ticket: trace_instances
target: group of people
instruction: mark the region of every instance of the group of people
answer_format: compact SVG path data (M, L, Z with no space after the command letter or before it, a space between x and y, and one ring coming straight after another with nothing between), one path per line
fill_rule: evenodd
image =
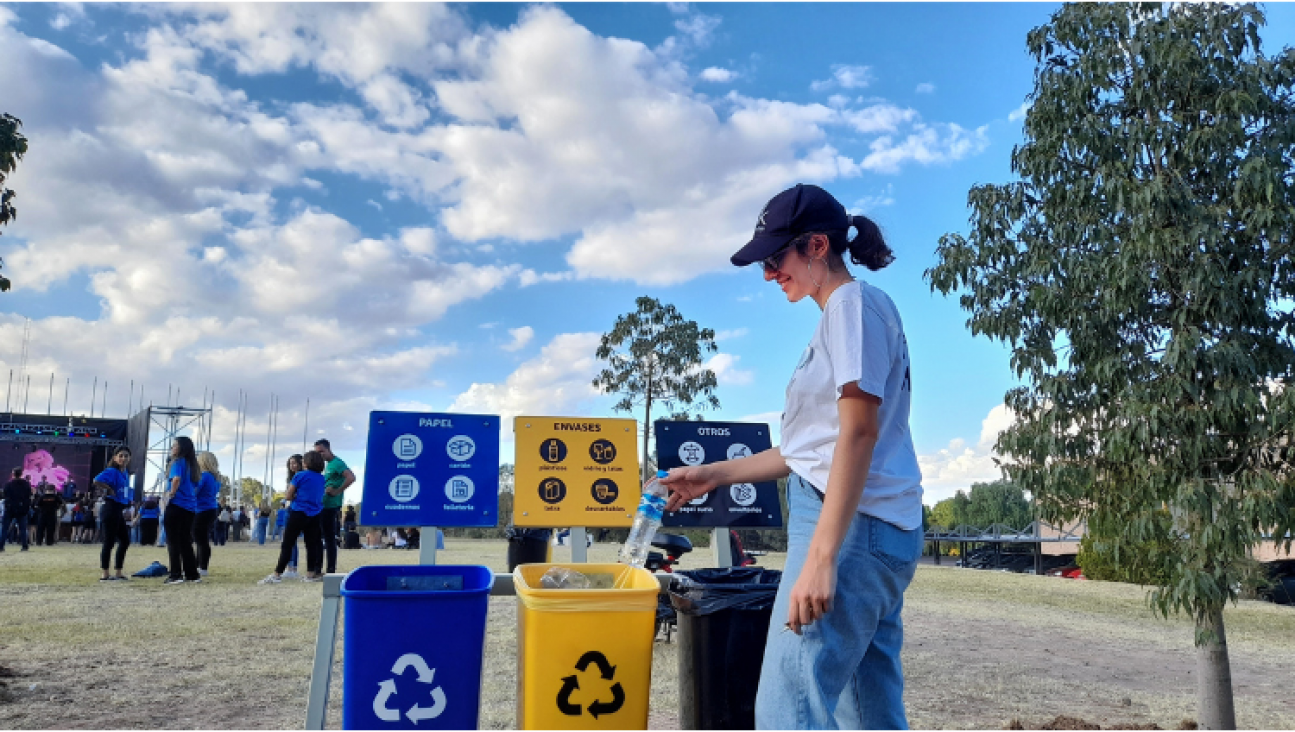
M287 496L277 512L266 502L254 511L220 501L219 463L214 453L197 451L191 438L180 436L172 442L163 492L136 502L128 471L132 453L121 447L111 456L108 467L94 478L90 492L69 501L50 484L33 487L19 467L14 469L0 500L0 553L8 541L21 542L23 552L33 544L55 544L60 523L72 523L72 542L101 541L101 582L127 580L123 572L125 555L131 543L165 546L168 552L168 575L164 584L199 583L209 570L213 546L242 540L244 529L252 529L250 540L265 545L267 538L283 540L273 581L296 576L298 539L305 539L307 563L304 579L315 581L335 570L344 493L356 478L344 461L332 453L328 439L317 440L312 451L288 459ZM344 517L349 529L354 532L356 520L353 506Z
M262 580L259 584L276 584L282 582L288 567L297 565L297 540L304 537L306 552L306 573L301 578L306 581L320 581L325 573L336 572L340 512L342 508L344 492L355 480L355 476L343 460L335 455L328 440L320 439L313 445L314 449L304 455L292 455L287 462L287 485L285 499L288 503L288 511L284 519L280 552L274 571Z

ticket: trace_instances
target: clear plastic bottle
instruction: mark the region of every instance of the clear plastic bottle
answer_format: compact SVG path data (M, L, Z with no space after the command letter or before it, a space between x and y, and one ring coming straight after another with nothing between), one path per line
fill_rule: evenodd
M620 552L619 561L634 568L644 568L653 539L662 522L662 518L667 501L668 489L658 480L668 475L668 471L658 471L657 476L650 479L643 487L641 501L628 537Z

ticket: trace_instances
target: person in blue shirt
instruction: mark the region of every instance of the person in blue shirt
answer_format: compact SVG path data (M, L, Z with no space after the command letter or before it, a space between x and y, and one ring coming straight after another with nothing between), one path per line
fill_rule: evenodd
M167 540L167 547L170 565L168 578L164 584L176 584L201 581L193 545L193 527L197 511L196 488L201 479L201 471L192 440L187 435L175 438L171 448L171 461L168 471L170 489L163 519Z
M129 546L129 531L123 515L124 510L134 502L134 493L127 470L131 457L130 451L123 447L114 452L109 467L93 478L93 486L103 499L100 519L102 530L102 546L100 555L101 575L100 581L126 580L123 571L124 558ZM109 561L116 544L115 575L109 574Z
M324 458L318 453L311 451L302 458L305 469L293 475L286 497L290 502L289 514L277 565L274 572L262 580L260 584L281 583L283 573L291 558L292 551L298 537L304 535L307 555L307 572L304 581L320 581L322 576L323 551L320 518L325 487L323 472L325 468Z
M214 454L205 451L198 454L197 461L202 472L196 488L196 511L193 529L193 538L196 544L196 558L199 575L207 576L211 554L211 528L219 512L218 495L220 489L218 460Z

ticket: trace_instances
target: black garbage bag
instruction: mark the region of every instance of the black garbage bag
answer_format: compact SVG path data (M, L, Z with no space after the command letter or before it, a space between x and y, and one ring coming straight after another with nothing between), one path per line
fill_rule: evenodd
M505 530L505 536L508 540L507 561L510 573L520 564L544 563L548 560L548 544L551 534L551 529L522 528L509 525Z
M782 571L753 567L734 567L732 568L692 570L675 572L671 585L671 600L677 611L686 615L706 615L727 609L734 609L755 611L771 609L779 587Z
M679 631L680 726L684 729L723 730L755 729L755 700L773 608L782 572L754 567L677 571L670 587L670 600L677 612Z

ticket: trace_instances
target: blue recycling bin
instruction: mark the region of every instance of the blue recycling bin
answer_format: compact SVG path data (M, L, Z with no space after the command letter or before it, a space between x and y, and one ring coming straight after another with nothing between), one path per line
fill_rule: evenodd
M475 729L478 725L487 609L494 574L486 567L443 565L363 566L349 573L340 587L344 605L343 729Z

